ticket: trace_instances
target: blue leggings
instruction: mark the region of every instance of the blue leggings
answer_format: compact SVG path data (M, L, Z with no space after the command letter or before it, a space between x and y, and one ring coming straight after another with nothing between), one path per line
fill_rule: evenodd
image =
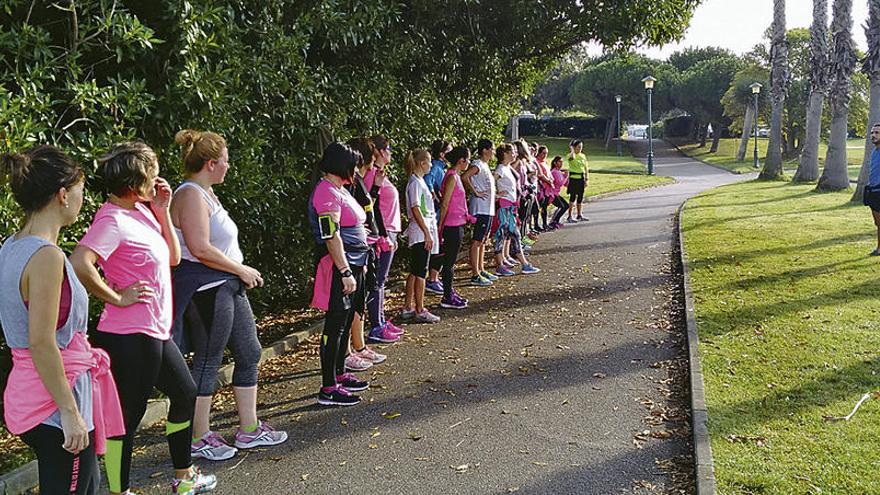
M384 325L386 321L384 312L385 294L385 285L395 253L395 251L387 251L379 254L376 266L376 286L367 297L367 308L370 324L372 328L380 327Z

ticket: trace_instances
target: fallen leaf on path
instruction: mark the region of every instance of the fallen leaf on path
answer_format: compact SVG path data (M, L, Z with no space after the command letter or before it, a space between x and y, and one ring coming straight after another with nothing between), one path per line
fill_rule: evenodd
M394 412L390 413L387 412L382 414L382 416L389 420L392 420L402 415L398 412Z
M455 466L451 466L449 467L459 473L463 473L467 471L470 467L469 464L461 464L463 465Z

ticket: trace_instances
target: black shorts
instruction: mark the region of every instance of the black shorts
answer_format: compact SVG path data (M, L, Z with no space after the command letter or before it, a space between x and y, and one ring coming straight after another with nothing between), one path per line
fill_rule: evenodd
M331 268L333 273L332 278L330 294L328 305L328 311L347 311L352 308L356 313L363 314L365 307L365 267L351 265L352 274L356 282L356 291L348 295L343 294L343 287L341 273L334 267Z
M410 246L410 255L409 272L413 275L420 278L426 278L428 273L428 269L430 257L430 253L425 248L425 242L419 242Z
M871 210L876 212L880 212L880 186L876 186L873 188L867 185L864 190L863 197L863 204L871 208Z
M582 203L584 195L586 179L582 178L570 178L567 188L571 203Z
M472 237L472 241L485 242L488 238L494 217L491 215L485 215L481 214L476 216L476 221Z

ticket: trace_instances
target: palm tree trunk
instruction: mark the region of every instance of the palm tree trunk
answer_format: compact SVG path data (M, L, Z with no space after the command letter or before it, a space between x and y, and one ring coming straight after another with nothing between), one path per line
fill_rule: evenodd
M810 29L811 37L810 47L811 51L810 93L806 119L806 138L800 157L798 168L793 180L795 182L807 182L817 180L819 176L818 149L821 136L821 124L823 107L828 88L829 71L828 66L828 41L829 35L827 23L827 0L813 0L813 22Z
M748 145L754 129L755 110L753 105L749 104L746 108L746 112L744 117L742 134L739 146L737 151L736 158L737 162L743 162L745 159L745 155L748 149Z
M720 123L717 122L712 124L713 132L713 139L712 144L710 149L710 153L714 153L717 152L719 145L721 133L720 131L721 127Z
M705 147L706 145L708 134L708 128L709 124L707 123L705 124L701 124L700 131L700 142L699 147Z
M609 148L612 140L616 133L617 117L614 115L609 122L606 130L605 149Z
M767 155L762 172L760 174L760 179L777 179L783 177L782 140L782 125L784 104L788 82L788 49L786 40L785 15L785 0L774 0L774 10L771 45L771 124Z
M852 0L834 0L833 8L832 32L833 36L832 65L833 80L829 99L831 114L831 133L823 171L818 181L817 190L832 191L847 189L849 185L846 144L848 131L848 120L850 80L855 69L857 61L851 33L853 22L851 14Z
M812 91L811 93L807 110L806 139L800 157L799 165L796 173L793 179L794 182L809 182L817 180L819 176L818 147L820 142L822 112L825 98L824 93L820 91Z
M862 71L870 77L870 93L869 114L867 126L868 135L866 136L865 151L856 188L851 201L861 203L864 189L867 184L870 172L871 158L874 147L870 138L870 133L872 126L880 121L880 0L869 0L869 14L865 32L868 43L868 51L861 67Z

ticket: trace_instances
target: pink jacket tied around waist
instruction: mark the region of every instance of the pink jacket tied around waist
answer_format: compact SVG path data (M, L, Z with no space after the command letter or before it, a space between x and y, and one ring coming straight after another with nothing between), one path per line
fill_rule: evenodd
M105 442L107 438L123 435L126 430L115 382L110 371L110 358L104 350L92 348L82 332L75 332L68 346L60 350L66 377L71 386L79 375L91 370L93 417L95 432L95 449L98 454L105 453ZM56 410L57 406L39 376L29 350L17 348L12 350L13 366L4 395L5 412L4 417L8 430L15 435L19 435L30 430L43 422Z

